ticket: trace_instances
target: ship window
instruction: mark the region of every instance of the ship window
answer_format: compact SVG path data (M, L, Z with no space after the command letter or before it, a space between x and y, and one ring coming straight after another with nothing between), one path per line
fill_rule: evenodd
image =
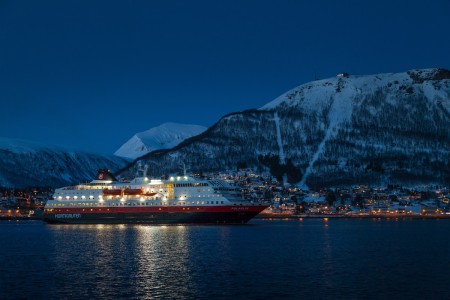
M206 204L209 204L209 201L206 201Z
M222 204L225 202L221 201L221 205Z

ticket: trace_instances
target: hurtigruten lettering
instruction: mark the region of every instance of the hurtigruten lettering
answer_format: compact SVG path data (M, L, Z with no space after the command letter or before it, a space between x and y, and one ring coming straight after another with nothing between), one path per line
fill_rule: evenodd
M81 214L55 214L55 218L60 219L77 219L81 218Z

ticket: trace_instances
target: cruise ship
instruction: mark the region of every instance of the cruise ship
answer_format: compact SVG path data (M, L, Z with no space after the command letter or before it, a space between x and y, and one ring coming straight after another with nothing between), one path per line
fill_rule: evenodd
M269 205L258 202L243 200L240 189L221 180L202 180L188 176L179 176L162 179L151 179L145 176L139 177L129 181L117 181L108 169L103 169L98 172L97 178L89 183L56 189L52 199L48 200L44 208L43 220L49 223L93 224L124 224L128 223L157 224L245 224Z

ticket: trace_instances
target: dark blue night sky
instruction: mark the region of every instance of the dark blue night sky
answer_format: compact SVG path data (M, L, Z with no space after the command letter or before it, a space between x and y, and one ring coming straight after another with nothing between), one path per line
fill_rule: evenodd
M112 153L135 133L169 121L210 126L227 113L260 107L293 87L318 78L327 78L344 71L353 74L368 74L388 72L402 72L413 68L450 67L450 0L422 1L151 1L26 1L0 0L0 136L31 140L100 153Z

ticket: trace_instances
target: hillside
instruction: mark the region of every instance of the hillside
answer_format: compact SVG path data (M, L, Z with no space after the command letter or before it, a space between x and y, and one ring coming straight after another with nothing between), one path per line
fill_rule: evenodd
M450 183L450 71L443 69L427 69L396 73L357 76L342 74L335 77L304 84L287 92L259 109L229 114L199 136L189 139L172 149L157 151L143 157L142 162L148 164L150 172L155 176L179 171L183 162L191 172L211 172L242 167L269 168L278 175L287 171L291 181L296 181L311 185L399 182L425 182ZM122 171L123 177L135 172L136 164Z

